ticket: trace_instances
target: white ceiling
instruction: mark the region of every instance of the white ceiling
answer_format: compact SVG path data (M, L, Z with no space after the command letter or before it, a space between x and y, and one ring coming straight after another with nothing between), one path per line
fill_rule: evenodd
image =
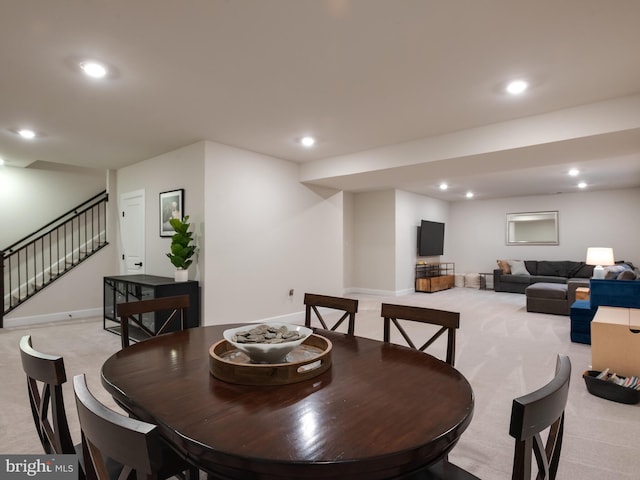
M636 0L482 0L266 0L109 0L25 0L3 3L0 20L0 154L8 164L17 166L59 164L100 168L119 168L204 139L306 164L329 164L358 152L524 119L623 97L637 101L640 90L640 2ZM491 152L399 166L392 163L347 175L327 173L312 182L351 190L396 187L450 200L459 199L462 191L475 190L477 198L575 191L575 180L564 175L569 166L581 167L591 188L603 189L640 186L640 124L638 112L612 127L591 125L593 133ZM76 64L88 58L106 63L113 70L108 78L98 81L84 77ZM501 91L506 81L522 76L533 85L523 97L509 97ZM295 141L306 133L319 138L313 149L304 149ZM29 126L40 135L33 141L23 141L14 131ZM442 193L436 187L441 179L451 183L450 192Z

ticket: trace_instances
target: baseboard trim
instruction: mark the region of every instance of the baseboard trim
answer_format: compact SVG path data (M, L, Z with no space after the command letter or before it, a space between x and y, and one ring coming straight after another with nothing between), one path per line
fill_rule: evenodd
M94 308L92 309L88 309L39 315L10 318L3 318L3 325L5 328L10 327L19 327L31 325L78 319L82 319L94 317L103 317L103 308Z
M395 291L372 289L355 287L345 288L344 291L345 294L362 294L380 296L400 296L415 292L411 289Z
M415 289L411 288L409 289L401 290L396 292L395 296L402 296L411 294L416 293Z
M256 323L275 322L285 323L300 324L304 324L305 318L305 312L303 311L296 312L282 315L279 315L261 319Z
M287 323L292 324L303 325L305 321L305 310L287 314L264 318L258 320L254 320L247 323L256 323L256 324L273 322L280 323ZM318 310L322 315L331 313L337 311L332 309L323 307L319 307ZM320 326L314 314L312 314L312 326Z

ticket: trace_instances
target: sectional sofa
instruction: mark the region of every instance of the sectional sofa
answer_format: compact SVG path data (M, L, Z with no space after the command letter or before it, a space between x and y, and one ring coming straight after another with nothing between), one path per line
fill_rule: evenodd
M537 283L550 283L567 284L570 279L582 279L582 281L572 283L588 284L588 280L593 274L593 266L587 265L583 262L568 261L504 260L498 260L498 268L493 271L494 285L494 290L498 292L525 293L527 286ZM526 270L522 270L522 265Z
M563 261L536 261L498 260L499 269L494 270L494 291L526 294L526 308L528 312L534 312L573 316L572 307L576 301L576 290L580 287L588 287L593 273L593 266L587 265L583 262ZM606 267L605 279L613 280L634 280L640 276L640 272L629 262L619 262L615 265Z

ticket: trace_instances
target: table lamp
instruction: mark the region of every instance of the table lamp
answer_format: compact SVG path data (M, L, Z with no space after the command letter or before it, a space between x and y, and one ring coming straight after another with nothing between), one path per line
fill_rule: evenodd
M614 256L612 248L592 247L587 248L586 264L590 265L594 265L593 276L594 279L605 279L605 273L603 265L614 265Z

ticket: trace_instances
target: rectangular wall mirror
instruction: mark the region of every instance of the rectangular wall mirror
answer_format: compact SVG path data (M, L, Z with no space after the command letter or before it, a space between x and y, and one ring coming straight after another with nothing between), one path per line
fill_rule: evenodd
M548 211L546 212L536 212L508 213L506 219L506 245L559 245L558 226L558 211Z

